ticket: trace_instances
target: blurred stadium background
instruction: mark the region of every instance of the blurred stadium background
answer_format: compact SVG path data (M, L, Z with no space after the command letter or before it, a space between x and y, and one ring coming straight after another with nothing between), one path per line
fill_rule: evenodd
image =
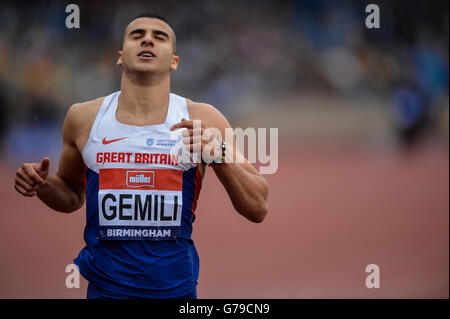
M158 11L170 20L177 35L180 68L172 77L172 91L195 100L210 103L226 115L233 127L279 127L279 162L277 174L265 176L270 183L269 214L263 224L251 224L235 213L220 183L211 171L207 172L199 202L193 236L200 254L200 274L198 290L200 298L449 298L449 183L448 158L449 114L448 75L449 24L448 1L274 1L78 1L81 17L81 29L66 29L66 3L42 1L6 1L0 3L0 201L0 298L85 298L86 281L82 281L82 289L67 289L65 268L83 247L84 210L68 215L53 212L37 200L20 197L13 189L15 171L22 162L40 161L43 156L50 156L54 172L61 147L61 129L64 116L70 105L105 95L119 89L121 71L115 64L122 30L131 17L147 11ZM378 264L381 271L381 289L365 288L365 265ZM367 29L365 8L371 2L380 6L381 29Z

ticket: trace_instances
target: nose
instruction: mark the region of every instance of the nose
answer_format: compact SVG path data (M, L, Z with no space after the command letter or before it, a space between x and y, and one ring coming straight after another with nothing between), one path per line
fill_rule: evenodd
M141 46L149 46L153 47L154 45L153 39L151 35L147 34L146 34L144 38L142 39Z

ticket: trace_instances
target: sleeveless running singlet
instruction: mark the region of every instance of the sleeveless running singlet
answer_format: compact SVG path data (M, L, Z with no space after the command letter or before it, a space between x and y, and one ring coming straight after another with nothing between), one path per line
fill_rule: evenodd
M194 244L191 238L192 224L195 218L194 212L201 187L202 177L197 165L191 161L181 161L177 154L173 153L174 145L182 141L181 130L170 131L170 127L184 118L189 119L186 99L171 93L166 120L163 124L144 126L126 125L115 120L120 90L106 97L99 110L91 130L89 140L81 153L86 167L86 225L84 233L85 246L74 261L83 276L95 285L111 292L132 297L175 298L187 295L196 290L199 268L199 258Z

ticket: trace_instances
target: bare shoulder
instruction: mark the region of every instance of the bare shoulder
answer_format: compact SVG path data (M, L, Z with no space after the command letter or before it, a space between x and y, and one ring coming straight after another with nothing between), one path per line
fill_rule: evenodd
M67 112L64 124L63 137L65 140L75 144L79 149L81 151L88 140L93 123L105 97L101 97L96 99L80 103L73 104Z
M66 119L67 119L73 122L81 124L86 122L90 120L94 121L104 99L104 96L96 99L89 101L73 104L69 109L67 113Z
M195 102L189 99L186 99L189 113L191 119L193 120L197 119L201 120L205 122L206 127L215 127L219 128L224 127L230 127L229 123L225 116L215 107L209 104L200 102Z

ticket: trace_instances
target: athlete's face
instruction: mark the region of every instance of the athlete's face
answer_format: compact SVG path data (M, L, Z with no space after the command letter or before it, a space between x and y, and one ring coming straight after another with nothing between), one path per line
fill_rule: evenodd
M179 57L174 54L174 33L170 26L163 21L153 18L144 18L134 19L126 28L123 43L123 48L118 53L118 58L117 65L122 66L130 70L146 73L146 72L155 73L165 73L176 70L179 62Z

